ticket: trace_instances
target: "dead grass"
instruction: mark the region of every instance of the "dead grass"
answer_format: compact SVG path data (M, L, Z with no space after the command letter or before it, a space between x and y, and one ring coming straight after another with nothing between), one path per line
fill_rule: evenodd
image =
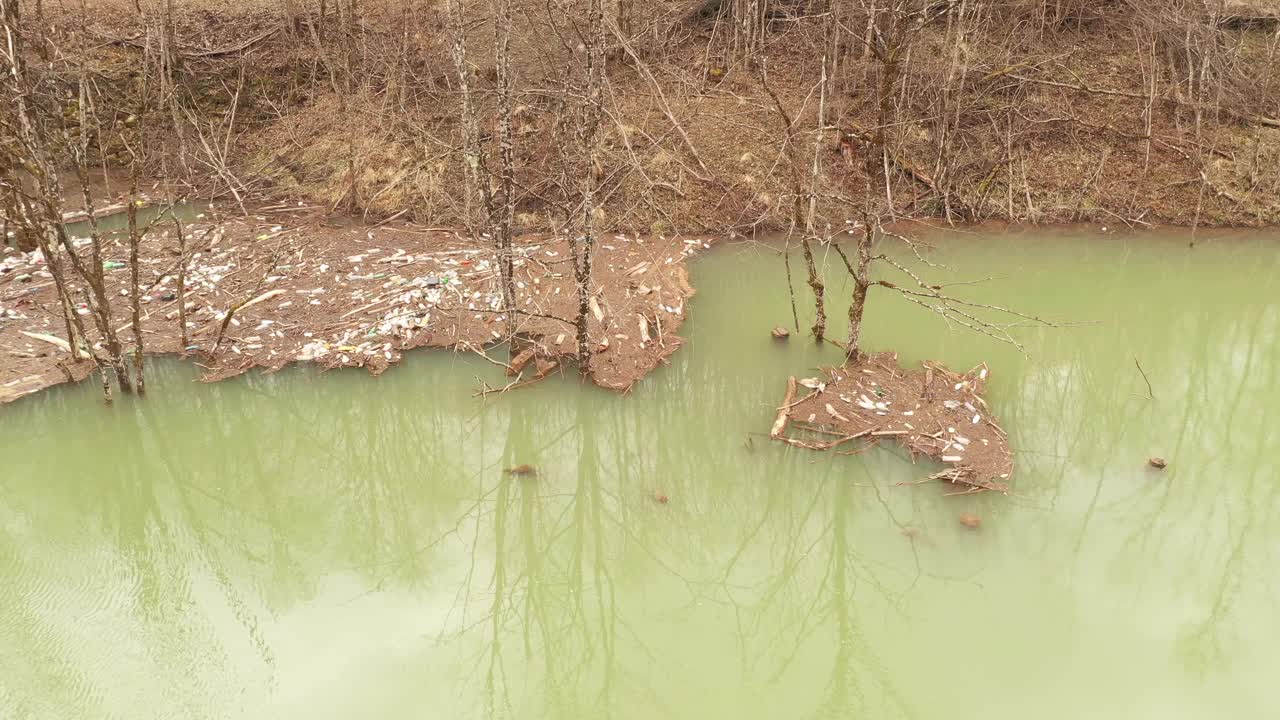
M981 81L982 74L1006 60L977 48L949 186L974 219L1244 225L1276 222L1280 167L1280 130L1249 128L1227 117L1208 125L1199 140L1189 140L1186 118L1167 105L1155 109L1149 155L1140 101L1046 86ZM679 22L692 2L655 2L643 10L636 48L658 86L620 51L613 56L602 183L604 225L635 232L786 226L793 219L797 166L806 169L815 136L816 29L804 23L777 28L771 37L770 84L795 122L797 147L783 147L779 118L755 71L708 49L708 29ZM465 205L451 70L443 42L441 8L431 4L366 7L362 81L356 94L340 104L308 38L279 35L242 58L250 75L235 150L235 171L264 195L311 202L387 215L409 209L422 223L458 224ZM555 85L575 50L545 18L544 3L517 3L524 22L514 47L523 110L518 123L519 216L526 229L554 229L573 205L558 176ZM1096 86L1140 93L1143 81L1131 39L1097 31L1044 36L1032 50L1040 57L1059 57L1060 74ZM279 5L188 0L180 3L182 36L201 47L217 47L243 38L247 25L279 22ZM822 216L839 225L851 210L837 198L856 199L880 182L865 175L861 156L841 156L837 132L822 136ZM853 58L844 66L832 104L837 127L873 126L875 65ZM938 37L925 36L904 83L903 115L929 118L934 98L929 91L942 67ZM241 57L189 63L192 96L213 113ZM921 122L895 129L895 145L904 158L928 171L934 165L939 139L933 123ZM92 33L121 38L137 25L129 2L90 2ZM907 177L894 177L893 194L903 214L938 215L940 200ZM93 50L109 76L125 86L137 49L107 43ZM489 33L482 22L471 38L482 106L487 102ZM1253 54L1266 50L1260 36L1244 37ZM405 57L378 52L404 40ZM1011 154L1006 131L999 117L1014 118ZM679 139L667 111L689 136L688 145Z

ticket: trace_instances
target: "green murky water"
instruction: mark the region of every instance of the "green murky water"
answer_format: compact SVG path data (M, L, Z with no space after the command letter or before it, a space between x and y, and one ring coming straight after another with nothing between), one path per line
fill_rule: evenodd
M964 368L985 360L995 374L990 399L1019 450L1015 494L949 497L939 485L898 486L928 473L888 448L854 458L802 452L762 441L787 376L834 358L797 339L778 346L767 331L790 316L781 264L761 248L726 246L697 261L688 346L626 399L560 379L484 403L470 396L479 378L498 382L493 365L448 353L418 353L379 380L359 372L290 371L212 386L188 384L193 373L174 362L154 365L148 400L102 407L89 386L48 393L0 410L0 718L799 718L818 717L1015 719L1273 717L1279 708L1276 595L1280 537L1280 256L1273 236L1202 240L1036 235L950 238L940 249L959 277L1002 277L967 294L1090 326L1024 331L1030 359L988 339L948 329L916 307L873 293L867 344ZM502 467L536 463L538 479L509 478ZM984 518L976 533L956 521L966 510ZM1145 466L1152 454L1171 460L1163 474ZM1148 401L1135 356L1151 378L1155 397Z

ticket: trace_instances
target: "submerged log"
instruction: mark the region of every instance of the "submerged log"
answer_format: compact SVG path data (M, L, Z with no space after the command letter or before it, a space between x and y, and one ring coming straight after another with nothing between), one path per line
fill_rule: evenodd
M508 367L506 373L507 376L515 376L521 373L527 364L536 357L534 348L526 348L515 356Z
M535 377L538 379L543 379L556 370L559 366L559 362L555 360L538 358L536 365L536 372Z

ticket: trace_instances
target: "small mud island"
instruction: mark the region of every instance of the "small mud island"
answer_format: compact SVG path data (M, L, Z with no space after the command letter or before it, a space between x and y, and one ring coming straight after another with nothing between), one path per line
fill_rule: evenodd
M984 364L962 375L926 361L919 370L903 370L894 353L881 353L861 358L838 368L827 369L823 378L788 379L785 396L769 435L774 439L808 450L852 449L854 440L872 444L891 439L908 450L913 459L920 454L949 466L929 477L963 486L968 491L994 490L1006 493L1014 462L1007 435L994 418L983 396L989 372ZM808 393L796 397L805 388Z

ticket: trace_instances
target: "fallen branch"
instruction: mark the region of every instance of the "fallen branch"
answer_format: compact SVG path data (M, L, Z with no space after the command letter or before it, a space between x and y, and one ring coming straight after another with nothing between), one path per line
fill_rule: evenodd
M863 431L850 435L844 436L838 439L832 441L819 443L812 443L805 441L787 437L777 437L776 439L787 444L805 449L821 451L829 450L847 442L867 436L871 431Z
M237 304L231 307L222 321L212 349L209 354L216 353L222 341L227 328L230 324L235 314L252 306L286 293L286 289L275 289Z
M525 348L514 357L511 362L506 371L507 376L516 376L520 374L528 363L535 358L536 354L534 348Z
M788 379L786 392L782 406L779 409L773 425L770 432L770 437L774 439L783 439L789 417L790 408L793 406L797 388L797 379L791 375Z
M968 468L949 468L928 476L928 480L940 480L968 487L963 493L968 493L984 491L995 491L1007 494L1009 489L1007 484L989 480L979 480Z
M551 375L540 375L528 380L514 380L501 388L494 388L490 387L486 384L479 390L473 393L472 397L485 397L491 394L501 394L514 389L528 386L541 381Z
M183 56L189 58L208 58L237 53L248 49L253 46L275 35L279 30L279 26L275 29L268 31L236 45L227 47L198 52L184 52Z
M1140 364L1140 363L1135 355L1134 360L1135 364L1147 387L1148 391L1148 399L1153 401L1154 397L1152 386L1147 375Z
M71 353L71 346L69 342L58 337L52 335L41 333L36 333L25 331L21 331L22 334L36 340L51 344L59 348L65 352ZM81 348L77 347L76 352L77 356L83 359L88 359L89 355Z
M491 363L503 368L508 376L513 376L518 373L512 371L512 366L502 362L487 355L483 349L470 342L463 342L458 345L459 348L471 351L477 354L484 359Z

